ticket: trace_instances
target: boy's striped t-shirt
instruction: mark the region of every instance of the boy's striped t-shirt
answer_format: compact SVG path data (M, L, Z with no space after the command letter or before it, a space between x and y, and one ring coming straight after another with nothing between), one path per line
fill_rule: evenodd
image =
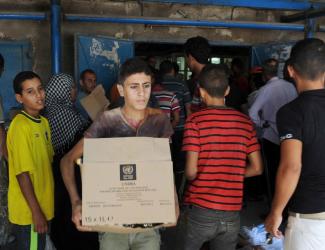
M155 84L152 89L152 94L154 95L158 102L160 109L165 113L166 113L169 118L170 118L173 112L179 112L180 110L180 106L177 98L175 94L174 93L169 91L164 88L159 84Z
M243 184L246 165L247 155L260 149L253 124L247 116L233 109L224 107L209 107L191 115L187 120L185 127L183 146L183 151L193 151L199 153L198 160L198 169L196 178L190 183L185 195L185 203L192 204L211 209L230 211L237 211L241 209L243 192Z

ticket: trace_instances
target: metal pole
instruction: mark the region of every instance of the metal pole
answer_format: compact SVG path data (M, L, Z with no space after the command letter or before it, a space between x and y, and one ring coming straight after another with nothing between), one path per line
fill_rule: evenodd
M0 16L0 20L24 20L41 21L46 20L47 17L45 13L18 13L20 14L14 13L1 13Z
M305 37L308 38L313 38L315 34L316 30L316 22L314 18L311 18L306 20L306 26Z
M61 72L61 11L60 0L51 0L51 62L52 74L57 74Z
M236 7L241 7L248 8L263 9L286 10L306 10L312 7L317 8L325 7L324 6L320 1L312 1L302 0L298 1L290 0L251 0L247 1L239 0L142 0L142 2L149 2L172 3L180 4L203 5L225 6Z
M68 14L64 16L67 21L84 22L101 22L116 23L139 24L153 25L184 26L196 26L203 27L226 28L233 28L252 29L275 30L285 30L300 31L304 31L305 29L304 25L296 24L269 23L261 22L248 22L226 21L217 21L199 20L177 19L163 19L149 18L127 17L108 17L96 16L78 15Z

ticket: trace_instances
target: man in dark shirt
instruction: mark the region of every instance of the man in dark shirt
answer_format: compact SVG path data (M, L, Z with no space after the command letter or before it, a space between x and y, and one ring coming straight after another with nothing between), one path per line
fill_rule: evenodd
M285 250L324 249L325 242L325 155L323 151L325 147L325 102L325 91L324 87L325 71L325 43L318 39L306 39L298 42L292 50L288 68L289 74L295 81L299 97L281 108L277 114L277 123L281 144L281 158L277 175L275 196L272 205L271 211L265 222L266 230L275 237L280 237L281 233L278 229L282 219L281 215L288 202L289 218L285 234Z
M184 45L184 48L186 63L192 73L191 79L187 81L187 84L191 93L193 97L192 99L191 112L198 112L201 108L205 106L201 99L199 89L198 81L198 77L203 68L209 63L209 59L211 51L211 49L208 41L205 37L197 36L188 39Z

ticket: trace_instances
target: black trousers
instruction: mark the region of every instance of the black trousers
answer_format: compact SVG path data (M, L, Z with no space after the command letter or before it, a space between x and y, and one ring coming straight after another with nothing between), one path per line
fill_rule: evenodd
M172 137L172 151L173 167L175 179L175 184L178 194L180 190L179 190L182 185L182 181L184 172L185 164L185 152L180 149L182 149L183 137L183 130L179 131L175 131Z
M268 177L270 185L271 191L271 196L273 197L274 196L275 188L275 184L276 176L280 160L280 146L276 144L275 144L268 140L263 138L261 142L262 143L262 147L264 158L264 163L266 164L265 168L267 168L269 175Z

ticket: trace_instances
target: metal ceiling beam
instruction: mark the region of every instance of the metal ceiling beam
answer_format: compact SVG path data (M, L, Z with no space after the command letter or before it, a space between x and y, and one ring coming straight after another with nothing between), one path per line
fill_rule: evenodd
M93 16L84 15L66 14L64 18L68 21L83 22L121 23L132 24L161 25L162 26L192 26L203 27L226 28L238 28L249 29L272 30L285 30L300 31L304 31L305 29L304 25L298 24L269 23L263 22L251 22L229 21L215 20L217 21L207 20L198 20L161 18L157 18L123 17L115 17Z
M285 16L281 16L280 19L281 22L285 22L287 23L300 21L311 18L315 18L325 16L325 8L322 8L317 10L313 9L309 10L303 12L290 15Z
M313 38L315 35L317 28L316 22L315 19L311 18L306 20L305 31L305 37L308 38Z
M261 9L289 10L307 10L313 7L318 8L325 7L325 4L316 3L306 0L302 1L290 0L252 0L248 1L244 0L139 0L145 2L152 2L173 3L180 4L203 5L209 5L224 6L239 7L243 7Z
M47 15L44 13L1 13L0 16L0 20L25 20L38 21L42 21L47 20Z

